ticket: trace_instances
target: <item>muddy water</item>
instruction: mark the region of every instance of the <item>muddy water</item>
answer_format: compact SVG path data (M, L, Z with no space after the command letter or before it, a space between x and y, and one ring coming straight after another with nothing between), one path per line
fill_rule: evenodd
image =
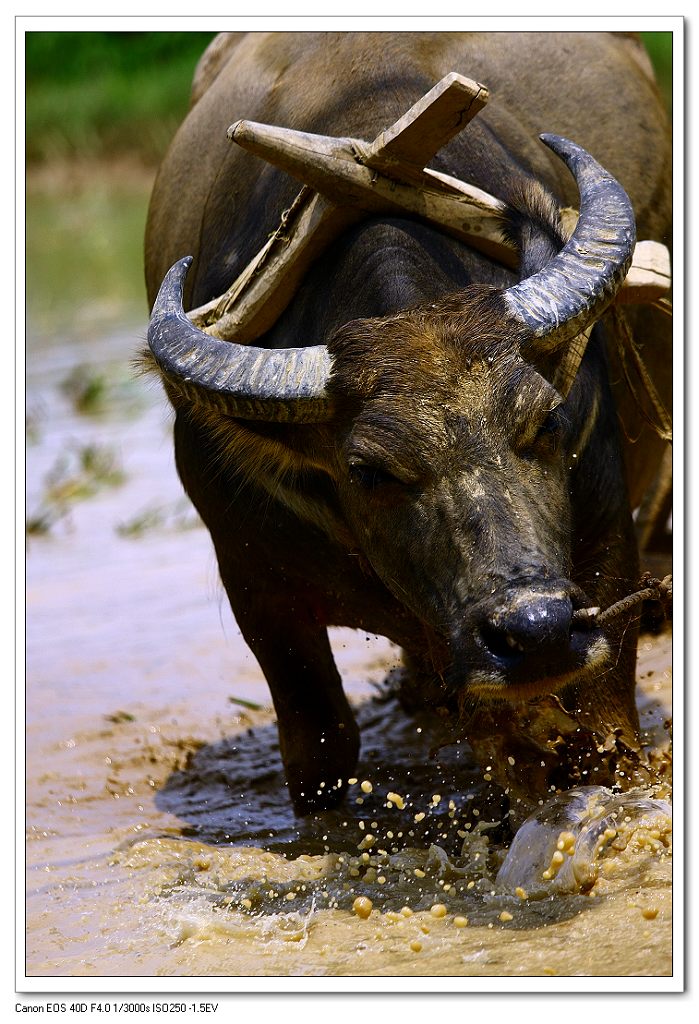
M88 346L63 340L30 354L28 373L27 514L35 526L27 547L26 827L26 974L28 978L209 978L321 977L670 977L672 969L670 770L653 790L620 798L595 787L544 809L517 849L500 826L501 799L464 745L441 746L440 722L405 715L389 687L399 653L383 639L335 629L332 644L362 727L362 759L344 807L314 819L295 820L288 803L266 683L240 636L220 591L210 541L185 504L173 469L167 410L158 392L132 381L127 362L145 329L138 325ZM671 633L642 637L639 666L639 705L648 748L669 751Z

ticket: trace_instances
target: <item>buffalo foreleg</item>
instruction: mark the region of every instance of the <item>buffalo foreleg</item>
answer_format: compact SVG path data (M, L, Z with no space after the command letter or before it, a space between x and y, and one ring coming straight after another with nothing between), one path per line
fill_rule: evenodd
M338 804L346 791L348 778L355 772L359 749L359 732L336 667L325 627L312 620L312 615L298 609L298 603L291 600L280 605L278 591L272 601L257 608L232 589L231 604L244 638L257 658L270 687L278 722L280 749L290 794L295 809L300 815L330 808Z

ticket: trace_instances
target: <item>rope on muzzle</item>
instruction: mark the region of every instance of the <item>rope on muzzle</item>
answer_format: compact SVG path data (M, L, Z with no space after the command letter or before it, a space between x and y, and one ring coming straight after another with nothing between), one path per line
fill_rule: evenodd
M602 627L611 620L648 601L655 602L660 605L665 619L672 621L672 575L668 575L661 580L646 573L641 577L639 590L616 602L603 611L599 608L593 607L576 610L573 614L572 625L591 629Z

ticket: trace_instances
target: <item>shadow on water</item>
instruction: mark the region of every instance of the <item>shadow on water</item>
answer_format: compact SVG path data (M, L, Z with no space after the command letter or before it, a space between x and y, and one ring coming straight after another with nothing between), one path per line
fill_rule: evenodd
M276 724L262 725L202 748L191 754L185 767L173 773L155 799L158 806L186 822L184 834L215 844L254 845L291 857L340 849L362 839L362 830L375 821L411 843L435 842L438 838L450 849L458 842L457 829L470 828L480 819L499 822L506 809L493 787L489 787L465 742L433 749L445 739L438 722L427 716L408 716L394 695L381 695L361 703L355 710L363 741L356 777L339 809L307 817L296 817L290 802L280 755ZM387 800L387 793L399 794L403 808ZM372 790L364 793L360 783L371 782ZM413 819L422 813L419 825Z
M473 924L492 922L495 912L517 908L515 928L537 927L572 918L591 901L578 893L530 901L524 913L518 897L495 890L492 881L511 839L504 793L484 778L465 742L433 749L440 740L441 722L427 716L409 717L393 696L367 700L356 709L362 736L362 750L354 784L337 810L306 817L296 817L288 797L275 723L262 725L202 747L190 755L184 767L172 773L156 796L156 806L183 820L182 839L219 847L243 847L271 853L289 860L326 859L318 878L273 880L252 870L245 878L208 884L203 896L217 910L235 909L268 915L289 911L292 895L294 911L307 912L324 907L350 909L356 897L368 897L377 909L399 911L406 904L416 911L444 902L450 913L464 913ZM201 900L203 888L195 872L186 873L160 892L164 898Z

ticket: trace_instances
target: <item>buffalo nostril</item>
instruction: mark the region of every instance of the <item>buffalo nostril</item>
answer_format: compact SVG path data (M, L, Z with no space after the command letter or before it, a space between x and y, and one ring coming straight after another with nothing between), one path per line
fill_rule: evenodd
M566 597L552 597L517 595L516 599L494 610L480 626L480 636L483 643L493 656L510 661L522 659L525 655L530 658L539 654L548 656L557 651L567 651L571 640L572 614L572 602Z
M482 641L489 652L501 661L515 662L520 660L525 652L524 646L512 635L486 623L481 628L480 633Z

